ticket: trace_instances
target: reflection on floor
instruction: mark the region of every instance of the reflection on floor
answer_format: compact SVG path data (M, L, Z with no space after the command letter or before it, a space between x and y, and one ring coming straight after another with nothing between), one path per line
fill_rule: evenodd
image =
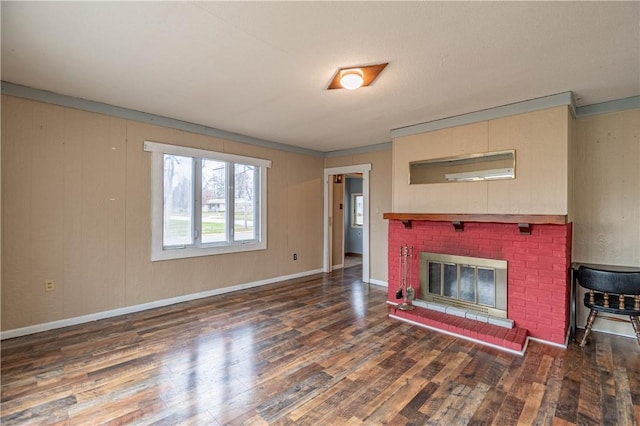
M351 254L345 254L344 261L344 268L348 268L354 266L363 264L362 263L362 255L354 254L349 253Z

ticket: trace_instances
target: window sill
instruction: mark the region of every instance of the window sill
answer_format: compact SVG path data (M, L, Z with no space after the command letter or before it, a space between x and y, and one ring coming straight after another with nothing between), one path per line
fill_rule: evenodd
M201 248L191 247L172 249L152 249L151 257L151 261L158 261L189 258L214 255L246 252L250 251L265 250L267 247L266 242L242 243L224 246L208 247Z

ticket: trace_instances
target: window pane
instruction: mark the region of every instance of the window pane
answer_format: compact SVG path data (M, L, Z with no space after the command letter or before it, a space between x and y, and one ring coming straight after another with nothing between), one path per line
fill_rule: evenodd
M235 164L234 186L235 190L234 205L234 241L252 240L256 239L254 220L257 219L256 206L256 166L239 164Z
M164 201L163 224L163 246L170 246L189 245L193 244L193 158L166 154L164 154Z
M352 210L352 226L363 226L364 220L363 221L364 216L363 195L359 194L353 194L352 201L353 205Z
M202 159L202 209L201 238L202 243L224 242L228 240L226 231L227 217L227 195L226 162Z

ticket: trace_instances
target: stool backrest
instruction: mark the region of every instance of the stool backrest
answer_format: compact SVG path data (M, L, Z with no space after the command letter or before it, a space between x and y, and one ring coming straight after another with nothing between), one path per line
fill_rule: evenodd
M577 281L582 287L605 293L611 293L631 295L640 295L640 272L622 272L606 271L580 266L576 274Z

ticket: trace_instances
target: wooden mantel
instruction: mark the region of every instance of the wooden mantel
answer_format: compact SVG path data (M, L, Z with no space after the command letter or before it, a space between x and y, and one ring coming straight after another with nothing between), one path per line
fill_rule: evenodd
M384 213L382 218L390 220L401 220L406 228L411 228L411 221L438 221L451 222L456 231L463 231L465 222L516 223L522 234L530 234L530 224L567 224L567 215L544 215L522 214L464 214L432 213Z
M549 224L567 224L567 215L542 215L520 214L459 214L437 213L384 213L382 218L390 220L403 220L446 221L477 222L512 223Z

